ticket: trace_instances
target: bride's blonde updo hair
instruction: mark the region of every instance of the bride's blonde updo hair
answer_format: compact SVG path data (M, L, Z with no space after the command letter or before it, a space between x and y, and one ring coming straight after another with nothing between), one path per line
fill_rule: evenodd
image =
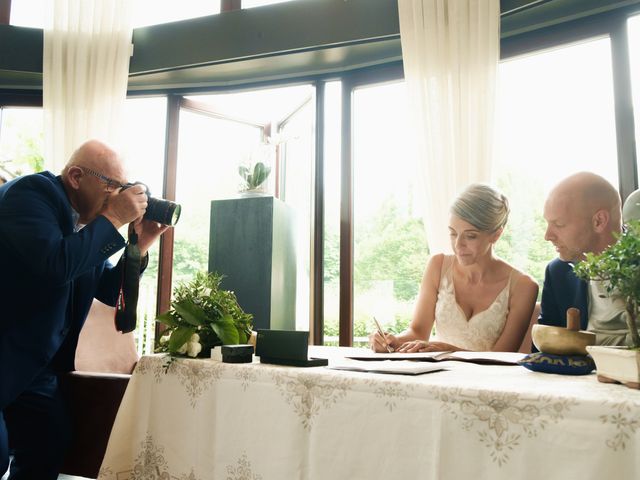
M508 199L500 192L488 185L484 184L471 184L462 192L452 204L450 212L454 215L458 217L472 225L480 231L492 233L505 226L507 222L509 214L509 206Z

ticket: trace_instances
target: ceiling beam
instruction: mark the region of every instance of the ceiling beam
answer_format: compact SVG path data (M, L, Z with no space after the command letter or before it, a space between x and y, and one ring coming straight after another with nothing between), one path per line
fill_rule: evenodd
M138 90L237 85L251 81L267 81L336 72L385 63L401 61L397 0L297 0L259 8L230 11L215 15L135 29L133 39L135 47L130 66L130 89ZM608 11L637 9L640 5L640 0L501 0L502 11L501 36L505 38ZM0 24L0 89L41 89L43 37L42 30ZM7 4L10 0L0 0L0 4Z

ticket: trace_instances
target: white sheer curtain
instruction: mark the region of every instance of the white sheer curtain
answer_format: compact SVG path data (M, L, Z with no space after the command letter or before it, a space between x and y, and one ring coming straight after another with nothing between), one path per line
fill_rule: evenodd
M500 11L499 0L398 0L401 39L405 79L413 116L425 197L425 224L430 251L434 253L450 250L447 230L450 204L460 190L471 182L488 182L491 178L492 150L496 72L499 59L499 39Z
M44 128L45 136L45 167L56 173L60 171L73 151L85 140L94 138L116 145L120 142L123 110L125 100L130 58L132 51L131 0L53 0L46 2L47 13L44 34L43 79Z

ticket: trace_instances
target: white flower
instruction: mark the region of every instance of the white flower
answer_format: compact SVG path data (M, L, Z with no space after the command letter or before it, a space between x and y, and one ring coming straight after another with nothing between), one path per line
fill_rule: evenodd
M191 357L195 357L202 351L202 346L199 342L200 338L199 334L195 333L191 335L190 339L181 346L177 351L178 354L186 354Z
M177 352L181 354L186 354L191 357L195 358L202 350L202 346L199 342L200 338L199 334L195 333L190 337L189 341L184 344Z
M194 358L200 353L202 349L202 345L200 343L196 342L189 342L188 345L187 355Z

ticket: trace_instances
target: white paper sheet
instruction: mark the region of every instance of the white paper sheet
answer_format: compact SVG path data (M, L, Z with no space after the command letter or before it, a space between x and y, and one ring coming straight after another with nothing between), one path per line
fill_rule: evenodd
M418 361L404 360L399 360L363 361L354 360L333 364L327 367L331 369L391 374L416 375L445 370L442 366L437 364Z

